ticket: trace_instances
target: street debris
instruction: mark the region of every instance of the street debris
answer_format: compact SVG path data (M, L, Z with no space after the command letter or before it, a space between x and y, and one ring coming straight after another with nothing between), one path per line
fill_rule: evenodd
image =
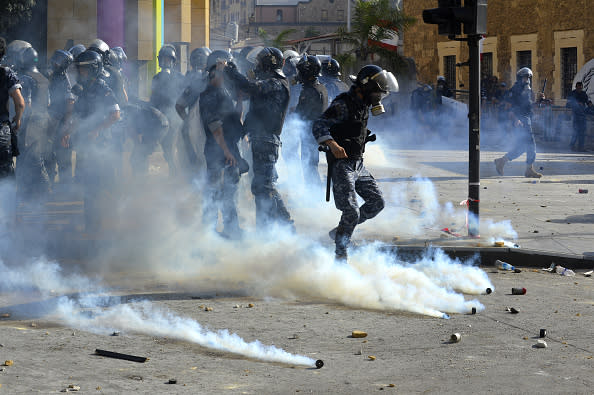
M237 309L241 307L241 305L234 305L233 308Z
M353 330L352 333L352 337L355 338L363 338L367 337L368 334L366 332L357 330Z
M324 364L323 360L319 359L320 360L316 360L315 364L317 369L323 368Z
M372 355L369 355L367 358L371 361L375 361L376 359L376 357Z
M578 192L581 194L586 194L588 193L588 189L578 189Z
M252 303L249 303L247 307L250 308L252 308L256 306Z
M477 307L472 307L471 312L472 315L475 315L477 311L476 308Z
M541 338L545 338L547 334L547 333L546 329L540 329L539 337Z
M14 362L13 360L6 360L4 364L4 366L13 366Z
M512 288L512 292L511 290L512 295L525 295L527 291L526 288Z
M115 331L109 336L120 336L120 331Z
M517 309L513 307L506 307L506 311L507 311L513 314L518 314L520 311Z
M486 288L486 294L491 294L492 293L492 289L490 288Z
M141 357L128 354L125 354L114 352L98 349L96 349L95 352L98 356L99 355L112 358L127 360L135 362L139 362L143 363L147 361L149 359L145 357Z
M11 314L9 313L4 313L0 315L0 318L10 318L11 316Z
M454 343L460 342L461 338L461 337L460 333L455 333L451 335L450 340L453 344Z
M575 276L575 272L562 266L551 263L550 267L548 268L542 268L543 271L550 272L554 272L561 275L566 276L572 277ZM591 271L590 274L592 273Z
M71 384L66 388L61 390L61 392L75 392L80 391L81 387L77 385Z
M515 269L515 267L506 262L500 260L496 260L495 262L495 266L500 270L507 271L514 271Z
M204 310L205 311L209 312L214 310L213 309L212 307L205 307Z
M539 339L535 345L533 346L536 348L547 348L548 346L546 342L546 341Z
M177 380L175 379L169 379L167 383L165 384L177 384Z
M495 241L494 244L494 246L499 247L503 247L505 246L505 242L501 241Z
M594 271L590 270L592 271L589 271L582 274L586 277L591 277Z

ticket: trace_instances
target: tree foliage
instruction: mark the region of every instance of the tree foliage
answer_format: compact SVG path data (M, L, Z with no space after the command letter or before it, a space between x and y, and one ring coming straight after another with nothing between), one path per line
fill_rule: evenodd
M270 37L268 33L262 28L258 28L258 35L262 40L265 46L270 47L274 47L282 50L286 47L286 43L288 40L289 35L296 31L295 29L287 29L283 30L275 37Z
M0 0L0 34L4 34L8 29L24 20L29 20L31 16L31 11L37 1L33 0Z
M343 29L339 30L340 37L353 45L353 49L350 53L354 53L359 61L366 62L372 54L378 54L387 65L396 71L403 66L403 61L396 51L381 47L375 43L384 40L396 38L397 34L403 32L416 21L416 19L406 15L389 0L357 0L351 23L351 32L347 32Z

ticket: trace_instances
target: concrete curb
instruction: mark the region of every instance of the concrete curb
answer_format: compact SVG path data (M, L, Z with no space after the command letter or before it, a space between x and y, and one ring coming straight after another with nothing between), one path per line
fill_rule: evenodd
M496 259L498 259L518 267L545 268L549 267L552 263L576 270L590 270L594 269L594 257L590 256L557 253L545 251L533 250L519 248L499 247L475 247L453 246L441 246L437 245L433 246L407 245L392 245L383 248L406 261L416 260L423 256L429 248L439 249L443 251L452 258L466 259L474 256L478 254L480 258L480 266L493 266Z

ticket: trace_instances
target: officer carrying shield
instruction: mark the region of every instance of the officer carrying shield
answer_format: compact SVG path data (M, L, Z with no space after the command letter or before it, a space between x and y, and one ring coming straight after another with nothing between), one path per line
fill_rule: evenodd
M367 65L360 70L356 77L350 76L353 83L349 91L338 95L319 119L314 122L312 132L318 143L330 151L327 155L329 171L333 185L333 191L336 208L343 212L338 226L330 231L330 236L335 242L336 247L335 252L337 261L347 261L347 248L356 225L376 216L384 207L384 199L376 181L363 164L363 154L371 133L367 128L369 108L374 116L385 112L380 101L391 92L398 92L398 84L393 74L375 65ZM357 200L357 195L361 196L365 202L360 208Z

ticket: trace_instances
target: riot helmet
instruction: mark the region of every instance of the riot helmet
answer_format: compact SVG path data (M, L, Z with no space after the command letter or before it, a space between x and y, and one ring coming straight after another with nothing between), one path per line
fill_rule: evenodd
M77 56L75 60L75 64L77 71L77 82L84 86L89 84L98 78L103 73L103 63L101 55L97 52L89 49Z
M522 82L526 85L530 86L533 75L532 71L531 69L527 67L523 67L517 71L516 78L517 76L517 81ZM523 77L524 78L526 77L528 78L526 82L523 81Z
M283 59L286 61L288 59L295 57L299 58L299 53L293 50L285 50L283 53Z
M360 90L366 103L371 106L372 115L376 116L384 113L385 111L381 101L384 98L391 92L399 92L398 84L396 79L392 73L382 69L381 67L374 65L365 65L358 73L356 77L350 76L351 79Z
M444 76L438 76L437 79L438 84L440 82L446 83L446 80Z
M285 77L282 71L283 63L283 56L280 50L276 48L272 47L267 47L258 52L256 59L256 65L255 72L257 78L264 78L272 74L276 74L281 77Z
M26 71L37 71L38 55L37 51L32 47L28 47L23 49L20 53L19 68Z
M177 56L176 51L174 46L170 44L165 44L160 48L158 55L159 67L168 70L172 69L175 64L177 60Z
M207 59L212 52L208 47L201 47L193 50L190 55L190 64L193 70L202 70L206 69Z
M210 70L217 66L216 65L219 60L225 61L228 63L232 61L233 59L232 55L228 51L220 50L216 50L214 51L208 55L206 62L206 66L205 67L206 71L212 71Z
M296 65L299 75L300 81L307 81L315 79L320 73L322 66L320 61L317 57L310 55L303 55Z
M109 55L110 49L107 43L106 43L102 40L97 38L90 43L88 49L96 52L100 54L102 58L104 64L108 64L109 60Z
M115 47L110 50L110 52L115 54L117 57L117 68L121 69L126 62L127 62L127 56L123 48L121 47Z
M50 75L58 75L65 72L68 67L74 62L74 58L70 52L62 50L56 50L50 59L48 67Z
M337 77L341 76L340 70L340 66L339 62L335 59L334 58L330 58L328 59L324 59L322 62L322 75L325 76L333 77Z
M21 63L21 53L24 49L33 47L30 43L22 40L14 40L10 42L6 48L5 59L5 63L8 67L15 68L19 67Z
M82 52L86 51L86 47L82 44L77 44L69 49L69 51L72 55L75 60Z

